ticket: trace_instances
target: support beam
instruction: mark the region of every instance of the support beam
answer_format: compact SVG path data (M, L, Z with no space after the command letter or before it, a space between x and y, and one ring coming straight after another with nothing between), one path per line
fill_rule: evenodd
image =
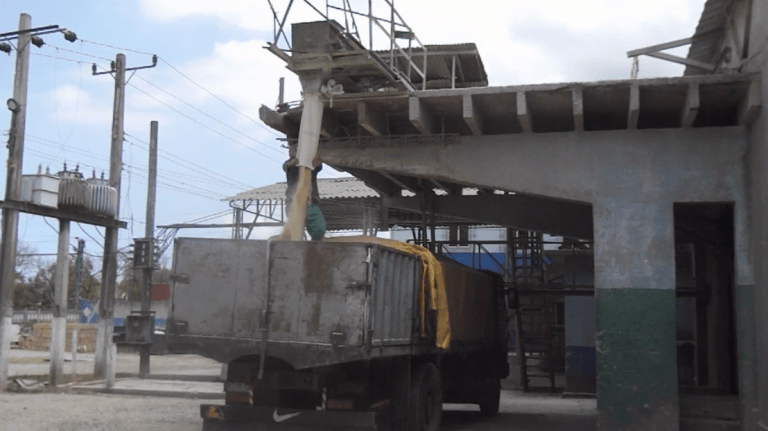
M649 55L648 56L672 62L685 65L695 67L709 72L713 72L717 69L715 65L673 55L663 53L659 52L652 52L645 55Z
M466 123L474 135L482 135L483 125L483 120L474 102L471 94L465 94L463 97L463 117Z
M687 38L664 43L646 47L626 52L628 58L634 57L639 55L648 54L654 52L686 45L692 43L693 39L691 38Z
M547 233L585 240L592 240L592 207L588 204L516 194L514 195L482 195L470 196L452 195L435 197L436 213L439 215L478 223L504 226ZM421 204L418 197L390 197L383 200L387 207L416 212L421 211Z
M386 178L381 174L377 172L360 169L348 168L339 168L361 180L369 187L376 191L381 197L392 196L400 196L402 188L398 187L391 181Z
M386 120L382 114L376 110L369 104L365 102L358 102L357 106L358 114L358 124L372 135L377 136L388 135L386 124Z
M695 120L698 113L700 101L699 100L699 87L697 83L692 83L689 85L685 105L681 117L681 127L686 128L690 128Z
M418 129L420 133L427 135L433 134L433 123L434 123L432 115L425 103L419 97L409 97L409 118L412 124Z
M633 84L630 88L629 115L628 113L628 126L627 126L629 130L637 130L637 126L638 122L640 107L639 87L637 84Z
M64 360L66 336L67 301L67 293L69 270L69 256L70 224L68 220L60 219L59 224L59 231L57 257L56 268L54 278L54 310L51 329L50 358L50 371L49 378L51 386L57 386L64 383Z
M401 176L384 172L380 172L380 174L400 187L409 191L413 193L418 194L421 190L415 179Z
M740 125L749 127L756 118L761 108L761 85L759 77L756 77L751 80L748 91L739 107L738 116Z
M581 132L584 131L584 119L583 96L583 90L580 88L572 90L572 102L574 122L575 131Z
M517 92L516 98L517 104L517 116L521 126L524 133L532 133L532 121L527 101L527 97L525 92Z
M432 178L430 178L429 181L431 183L437 188L443 190L449 194L454 195L461 195L463 187L459 184L451 183L443 181L439 181Z

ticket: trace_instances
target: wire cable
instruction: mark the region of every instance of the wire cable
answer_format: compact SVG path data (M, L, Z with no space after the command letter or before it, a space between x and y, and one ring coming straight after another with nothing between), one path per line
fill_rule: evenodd
M103 43L93 41L85 40L81 38L77 38L82 42L91 44L101 46L120 51L126 51L144 55L152 56L154 54L146 52L125 48L115 46Z
M212 92L196 82L172 65L166 60L162 57L158 57L161 61L167 65L176 72L187 80L207 93L218 100L220 102L245 118L249 120L260 127L276 135L278 134L273 130L263 125L261 122L257 121L228 103L218 96Z
M201 114L211 119L237 133L257 143L282 155L283 152L272 147L267 144L252 137L221 121L200 109L158 86L140 76L136 76L141 80L154 87L184 104L195 110Z
M182 112L142 89L131 83L130 85L134 88L180 115L197 124L230 141L239 145L260 155L265 158L278 163L283 163L265 154L258 150L235 139L220 132Z

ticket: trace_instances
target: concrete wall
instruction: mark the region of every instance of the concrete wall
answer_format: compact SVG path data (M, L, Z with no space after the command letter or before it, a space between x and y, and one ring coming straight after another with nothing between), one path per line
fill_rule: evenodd
M65 344L65 351L72 352L71 339L72 330L77 330L77 344L79 352L92 353L95 351L96 325L85 325L68 323L66 326ZM46 351L50 351L51 331L51 323L34 323L32 329L31 335L21 335L19 342L19 347L24 350Z
M740 328L739 338L744 340L745 348L740 350L740 370L755 371L746 374L740 379L747 396L744 412L747 417L747 429L768 429L768 327L762 317L768 307L768 228L768 106L766 99L768 92L768 52L765 45L768 38L768 3L760 0L753 0L750 39L749 60L744 69L750 71L761 71L763 76L761 88L763 108L750 130L747 181L750 200L749 226L751 265L752 272L736 279L740 294L738 299ZM743 328L755 328L755 332Z
M745 182L748 131L742 127L711 127L698 129L664 129L459 137L455 143L413 146L408 150L409 164L403 164L402 149L381 147L325 149L321 157L335 164L419 176L431 176L465 184L591 203L593 210L594 239L596 343L598 410L598 429L605 430L679 430L679 407L676 353L675 284L675 262L673 206L677 202L735 202L737 277L749 281L752 268L747 255L750 235L746 225L747 206ZM749 341L744 338L739 345L748 349Z

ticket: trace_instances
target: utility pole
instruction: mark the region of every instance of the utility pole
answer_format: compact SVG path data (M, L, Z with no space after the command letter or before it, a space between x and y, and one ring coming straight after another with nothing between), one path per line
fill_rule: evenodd
M56 268L54 278L54 312L51 329L50 356L50 383L53 387L63 383L63 367L66 338L67 300L67 293L69 269L69 256L68 252L70 235L70 221L65 219L59 219L59 238Z
M12 112L11 128L9 134L7 172L5 199L18 201L20 197L21 170L22 166L27 104L27 90L31 34L27 32L31 27L31 15L21 13L19 21L19 31L15 73L13 99L8 101L8 107ZM12 293L14 286L18 223L18 211L3 206L2 213L2 243L0 247L0 390L5 390L7 383L13 310Z
M84 251L85 245L85 240L81 239L78 239L78 245L76 250L75 273L74 287L75 291L74 299L75 309L78 313L78 321L79 323L80 303L81 302L80 295L80 291L82 282L83 260Z
M105 378L107 387L112 387L114 383L114 353L113 335L114 329L113 322L115 289L117 274L117 255L118 227L105 227L105 237L99 317L97 332L97 343L95 355L94 373L99 376ZM126 67L125 54L117 54L115 64L115 82L109 180L109 186L114 187L117 192L115 219L119 219L120 197L120 182L122 166L122 146L124 134L125 73Z
M154 235L156 196L157 162L158 121L152 121L150 127L150 133L148 169L148 189L146 211L146 225L145 236L149 241L149 255L154 257ZM151 312L151 295L152 275L154 264L154 259L151 259L148 266L143 267L141 293L141 311L143 316L148 319L153 319L154 317ZM150 354L151 344L145 344L140 346L140 378L145 378L149 375L150 369Z

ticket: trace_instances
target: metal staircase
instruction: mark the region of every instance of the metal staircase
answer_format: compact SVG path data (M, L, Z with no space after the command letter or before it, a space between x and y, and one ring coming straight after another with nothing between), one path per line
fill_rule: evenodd
M555 380L556 374L562 367L557 365L555 341L559 339L558 331L562 332L562 327L557 326L557 305L553 297L545 290L542 234L533 232L509 229L507 237L508 245L508 268L513 268L506 283L510 293L509 308L515 310L514 316L516 335L516 345L520 368L520 379L523 390L527 392L530 388L531 378L544 378L549 380L550 390L555 391L556 387Z

